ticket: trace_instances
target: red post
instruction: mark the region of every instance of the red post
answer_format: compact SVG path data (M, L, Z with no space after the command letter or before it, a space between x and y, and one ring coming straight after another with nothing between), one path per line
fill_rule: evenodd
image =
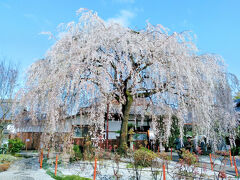
M233 156L234 163L236 176L238 177L238 171L236 161L235 156Z
M55 168L55 177L57 175L57 171L58 159L58 155L56 155Z
M163 164L163 180L166 180L165 168L165 164Z
M41 149L40 158L40 170L42 168L43 158L43 149Z
M40 155L40 169L42 169L42 155Z
M171 161L172 159L172 147L171 149Z
M43 155L41 155L41 159L40 166L40 170L42 167L43 159Z
M213 172L213 164L211 154L209 154L210 158L211 169Z
M230 148L229 153L230 159L231 167L233 167L232 157L231 153L231 149Z
M94 171L94 179L92 180L96 180L96 174L97 162L97 158L95 158L95 162Z

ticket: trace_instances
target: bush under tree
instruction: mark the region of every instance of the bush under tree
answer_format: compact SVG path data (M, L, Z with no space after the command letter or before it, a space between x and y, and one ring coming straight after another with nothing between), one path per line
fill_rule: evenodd
M15 139L9 139L8 142L8 151L12 154L14 154L20 152L21 150L24 146L25 145L21 139L17 138Z

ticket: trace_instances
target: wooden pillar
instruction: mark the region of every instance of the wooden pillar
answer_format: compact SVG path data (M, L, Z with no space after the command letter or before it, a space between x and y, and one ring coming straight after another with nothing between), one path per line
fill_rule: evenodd
M106 127L107 125L106 130L106 147L108 150L108 139L109 125L109 102L107 105L107 115L106 116L107 124Z

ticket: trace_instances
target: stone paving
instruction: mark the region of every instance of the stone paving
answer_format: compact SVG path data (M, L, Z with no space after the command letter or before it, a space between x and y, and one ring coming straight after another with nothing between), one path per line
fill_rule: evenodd
M54 180L50 176L46 174L45 170L39 168L38 158L36 157L32 158L28 158L19 160L13 163L9 169L7 171L3 172L0 173L0 180Z

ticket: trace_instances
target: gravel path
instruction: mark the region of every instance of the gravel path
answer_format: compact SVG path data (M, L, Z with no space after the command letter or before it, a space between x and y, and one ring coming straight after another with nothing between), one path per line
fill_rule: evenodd
M34 157L36 158L30 158L24 159L14 162L8 170L0 173L0 180L54 180L50 176L46 174L45 170L39 168L38 158Z

